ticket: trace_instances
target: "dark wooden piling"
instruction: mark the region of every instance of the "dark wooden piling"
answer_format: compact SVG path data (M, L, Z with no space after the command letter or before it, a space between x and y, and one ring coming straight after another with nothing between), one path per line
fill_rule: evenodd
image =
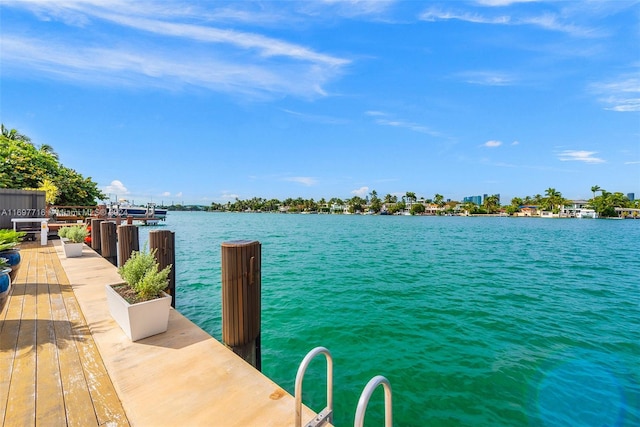
M90 223L91 229L91 248L95 251L100 254L101 252L101 240L100 225L105 219L97 219L93 218Z
M175 286L176 282L175 277L175 233L168 230L154 230L149 233L149 247L151 251L155 250L155 258L159 265L160 271L170 265L172 266L169 276L169 283L168 290L172 297L171 305L175 308Z
M257 241L240 240L222 243L221 261L222 265L222 316L223 342L244 359L261 371L261 355L260 340L261 318L261 244Z
M117 230L118 238L118 265L121 266L129 259L133 251L139 251L139 238L138 227L135 225L130 225L127 224L118 226Z
M101 244L101 250L102 256L114 265L117 265L117 241L116 224L112 222L106 221L100 224Z

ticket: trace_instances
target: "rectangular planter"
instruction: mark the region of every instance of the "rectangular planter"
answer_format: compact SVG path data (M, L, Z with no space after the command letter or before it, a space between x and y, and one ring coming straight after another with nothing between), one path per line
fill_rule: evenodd
M76 243L65 241L63 239L63 244L62 244L65 255L67 258L78 257L82 256L82 252L84 243Z
M106 293L109 310L111 315L125 333L133 342L150 336L165 332L168 327L168 322L171 300L171 296L163 292L161 298L134 304L130 304L119 295L112 287L114 285L105 285Z

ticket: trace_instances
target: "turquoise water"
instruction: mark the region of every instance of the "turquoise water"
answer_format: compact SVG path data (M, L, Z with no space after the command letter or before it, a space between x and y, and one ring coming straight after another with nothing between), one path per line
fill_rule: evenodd
M165 229L176 231L177 309L215 337L221 339L221 297L220 244L227 240L250 239L262 242L262 371L292 394L298 365L308 351L319 345L329 348L334 358L334 424L341 426L351 425L360 393L368 380L379 373L391 380L395 426L554 426L563 425L610 426L640 426L640 221L556 219L240 214L170 212ZM325 405L325 363L322 356L313 361L305 377L304 402L319 412ZM366 425L383 425L382 387L371 398ZM144 242L152 227L142 227L140 240Z

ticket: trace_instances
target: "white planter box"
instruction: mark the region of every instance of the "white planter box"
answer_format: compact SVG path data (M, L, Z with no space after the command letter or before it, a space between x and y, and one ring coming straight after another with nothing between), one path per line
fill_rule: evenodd
M171 296L163 292L161 298L134 304L130 304L119 295L112 287L112 285L105 285L106 293L109 310L111 315L125 333L133 342L150 336L165 332L168 327L168 322L171 300Z
M82 252L84 244L85 243L81 243L65 242L63 239L63 247L65 255L68 258L74 257L78 257L82 256Z

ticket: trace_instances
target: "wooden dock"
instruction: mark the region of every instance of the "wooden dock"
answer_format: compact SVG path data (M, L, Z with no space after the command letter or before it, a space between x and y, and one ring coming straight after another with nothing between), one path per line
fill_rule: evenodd
M21 253L23 260L11 296L0 316L0 424L7 426L214 426L293 426L295 416L294 400L292 396L183 316L176 310L171 310L168 332L132 343L108 314L104 285L120 281L115 267L85 245L83 257L66 259L57 243L47 246L23 243ZM316 414L304 406L303 420L311 420Z

